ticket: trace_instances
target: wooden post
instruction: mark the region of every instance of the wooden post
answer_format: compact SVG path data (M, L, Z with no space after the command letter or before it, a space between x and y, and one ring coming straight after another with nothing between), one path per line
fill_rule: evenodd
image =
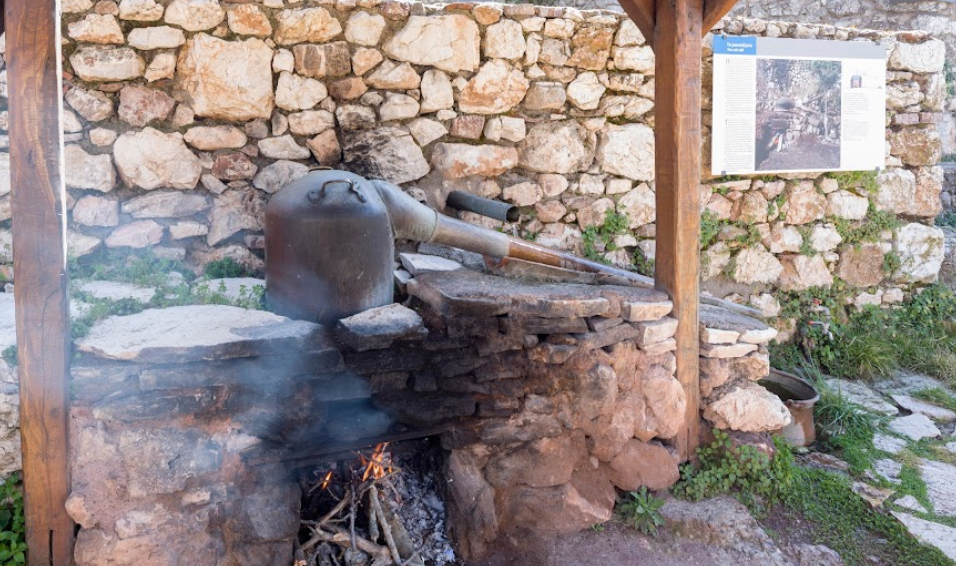
M14 273L20 392L20 410L28 555L30 566L71 565L75 526L64 508L70 488L68 430L69 388L68 369L70 344L67 290L63 164L61 128L61 54L57 0L5 0L5 12L9 94Z
M699 442L699 315L700 151L701 46L703 9L703 0L656 0L654 49L656 57L655 81L656 205L656 247L655 282L657 287L669 293L674 303L674 316L679 322L676 337L677 377L683 387L687 400L685 421L676 439L676 447L682 460L693 458Z

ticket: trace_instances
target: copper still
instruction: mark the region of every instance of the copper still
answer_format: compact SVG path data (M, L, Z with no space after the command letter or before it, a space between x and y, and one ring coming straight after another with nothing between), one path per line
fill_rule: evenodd
M653 279L629 271L554 250L443 215L410 197L394 184L378 180L368 180L348 172L326 170L313 172L289 184L273 196L266 208L266 276L267 298L274 311L288 316L327 324L370 308L390 304L393 299L394 240L399 239L448 245L503 260L514 259L576 271L601 274L604 282L650 288L654 286ZM759 311L702 295L701 301L751 316L761 316Z
M327 324L367 309L393 302L394 236L386 208L377 190L365 178L343 171L315 171L291 183L274 195L267 205L265 218L266 246L266 277L267 299L275 312L289 317Z

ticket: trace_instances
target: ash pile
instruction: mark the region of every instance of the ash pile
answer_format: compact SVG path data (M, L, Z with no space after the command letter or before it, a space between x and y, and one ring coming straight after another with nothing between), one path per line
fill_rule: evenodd
M455 564L456 557L446 531L446 513L441 494L442 486L439 457L426 440L402 444L407 450L394 451L387 443L380 444L368 453L314 469L303 480L302 526L294 566L442 566Z

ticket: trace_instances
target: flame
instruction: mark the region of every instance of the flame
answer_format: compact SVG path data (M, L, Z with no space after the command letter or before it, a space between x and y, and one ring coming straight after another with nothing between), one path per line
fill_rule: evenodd
M359 456L363 466L365 466L365 470L362 477L362 481L366 480L370 477L374 479L380 479L393 472L393 469L390 463L386 465L385 460L386 455L385 451L388 445L388 442L378 444L375 448L370 458Z
M320 488L321 490L325 490L328 486L332 478L333 474L334 473L330 470L326 475L321 484Z

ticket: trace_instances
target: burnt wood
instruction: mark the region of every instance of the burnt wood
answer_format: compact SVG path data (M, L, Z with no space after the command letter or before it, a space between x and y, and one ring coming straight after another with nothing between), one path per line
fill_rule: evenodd
M64 190L62 165L60 61L59 25L55 0L6 0L4 21L12 24L6 27L6 57L8 65L12 202L16 317L20 387L20 428L22 443L28 559L30 566L72 564L74 524L64 509L70 486L68 428L69 393L68 364L70 349L66 265Z
M700 203L699 188L701 173L701 52L704 0L657 0L655 36L656 73L655 118L656 246L655 285L669 294L674 304L673 315L679 322L676 338L677 377L683 387L687 400L685 421L675 440L681 460L692 458L699 443L699 344L698 340Z

